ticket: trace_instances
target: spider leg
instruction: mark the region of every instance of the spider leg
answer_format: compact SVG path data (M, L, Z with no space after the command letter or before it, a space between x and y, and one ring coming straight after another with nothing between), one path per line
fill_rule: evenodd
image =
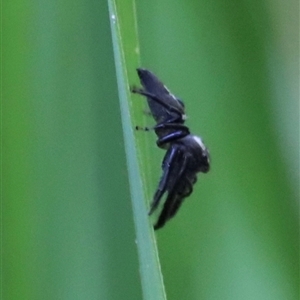
M183 193L182 194L184 198L190 196L190 195L193 191L193 186L196 182L197 181L197 177L195 175L191 178L186 178L185 184L187 185L183 188L185 189Z
M189 134L190 133L188 127L184 125L175 123L167 123L163 122L165 123L161 123L154 125L156 126L150 127L142 127L137 125L135 128L137 130L146 131L150 131L160 129L179 129L186 130L187 134Z
M176 108L165 103L164 100L161 99L154 94L148 92L142 89L137 88L133 87L132 86L131 91L132 93L136 93L150 98L154 101L158 103L168 110L172 112L175 112L179 114L180 116L182 113L182 112Z
M172 202L178 202L178 195L175 193L171 194L169 194L167 199L164 205L164 207L155 225L154 226L154 230L161 229L170 218L171 211L170 210L170 204L172 208ZM182 198L183 197L179 198L182 199ZM179 204L178 206L180 206Z
M180 130L173 132L166 135L158 139L157 142L156 141L158 147L160 147L164 144L171 142L184 137L188 135L189 133L183 130Z
M188 191L180 195L181 197L177 199L179 200L174 201L173 207L171 208L170 212L169 219L175 216L175 215L183 202L184 198L188 197L192 192L193 190L193 182L192 182L188 179L187 178L186 182L188 190Z
M159 123L153 127L155 128L153 129L179 129L186 130L186 131L189 135L190 131L189 133L189 128L186 126L182 124L175 123L163 122L164 123Z
M175 216L175 215L183 202L184 198L188 197L193 191L193 184L197 181L197 177L195 176L191 178L186 178L185 181L184 192L178 194L181 196L178 200L174 201L173 207L170 210L170 212L169 219Z
M173 205L170 210L168 219L171 219L177 212L181 206L185 197L184 196L180 196L179 198L179 195L176 199L176 201L174 201Z
M151 131L155 129L155 127L142 127L137 125L136 127L135 125L135 129L139 131Z
M147 117L153 117L153 115L150 110L144 109L143 112ZM149 128L149 130L148 130L147 129L143 131L147 131L152 130L154 129L154 127L152 128L151 126L151 129L148 127L141 127L137 125L135 128L137 129L135 130L144 130L142 129L145 128Z
M176 189L182 180L182 178L186 170L188 159L185 155L183 159L184 159L180 169L179 174L175 183L172 188L169 192L162 211L155 225L154 224L154 229L156 230L164 226L164 225L176 212L180 206L184 197L186 197L184 195L180 195Z
M166 154L163 163L163 175L160 181L159 185L157 189L150 207L150 210L148 214L150 216L157 207L163 195L168 187L170 179L170 174L172 173L172 169L170 168L174 165L173 163L176 159L178 155L178 148L176 147L171 147ZM168 165L167 166L167 167L164 166Z

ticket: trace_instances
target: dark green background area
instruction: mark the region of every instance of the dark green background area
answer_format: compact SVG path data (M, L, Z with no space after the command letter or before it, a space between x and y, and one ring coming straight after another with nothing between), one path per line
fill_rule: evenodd
M34 2L29 6L20 1L16 16L16 3L5 6L3 61L3 141L3 257L3 299L125 299L141 299L141 292L138 271L138 266L123 139L113 57L107 5L98 1Z
M154 71L174 93L185 101L188 117L187 123L194 134L201 135L210 150L212 163L210 174L200 175L193 194L185 202L177 216L157 233L159 251L168 299L289 300L297 299L299 284L299 206L299 49L298 2L288 1L283 4L264 1L140 1L136 1L142 65ZM142 299L141 287L119 104L107 5L105 1L31 1L3 2L2 50L2 299ZM155 146L154 138L149 132L149 138L153 143L149 160L151 179L147 190L153 191L160 175L160 165L164 152Z
M291 78L292 84L280 73L271 73L282 66L284 57L279 57L276 45L276 35L268 8L261 2L250 3L238 1L201 2L194 4L166 2L158 6L158 0L151 17L140 18L140 31L142 60L146 67L150 67L168 82L168 87L185 101L188 117L187 123L194 132L202 135L211 153L211 172L199 178L194 194L189 198L174 221L158 234L161 261L168 296L172 299L296 299L299 278L297 216L299 161L299 120L286 128L287 118L296 121L299 115L298 98L293 99L289 93L283 94L289 85L295 84L297 78ZM148 4L140 5L142 11L150 13ZM299 53L294 52L296 65ZM282 86L276 86L278 79ZM285 115L286 110L290 111L290 115ZM291 147L285 147L284 142Z

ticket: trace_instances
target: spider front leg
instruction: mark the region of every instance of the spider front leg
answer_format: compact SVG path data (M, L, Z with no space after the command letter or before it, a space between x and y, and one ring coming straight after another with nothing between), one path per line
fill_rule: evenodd
M184 130L179 130L174 132L173 132L166 135L158 139L157 142L156 141L158 147L162 147L165 144L175 141L188 135L189 133Z
M164 226L167 221L174 216L180 207L184 199L188 194L192 192L192 182L186 180L183 187L184 191L187 187L187 192L183 193L180 189L184 180L184 175L186 174L189 161L189 157L183 156L183 161L179 163L181 163L181 167L177 177L173 185L173 187L169 192L162 211L154 228L156 230Z
M172 123L177 121L176 120L172 120L170 121L159 123L153 127L155 128L153 129L179 129L186 132L188 134L190 134L189 128L186 126L180 123Z
M183 113L175 107L171 106L168 104L166 104L164 100L158 97L157 96L157 95L150 93L142 89L134 87L132 87L131 90L132 93L136 93L152 99L155 103L156 102L161 105L169 111L171 112L175 112L180 115Z
M188 127L184 125L175 123L169 123L163 122L165 123L160 123L152 127L146 127L136 126L135 129L138 130L145 131L149 131L163 129L180 129L185 132L186 132L186 135L190 134Z
M172 173L172 169L177 158L179 154L178 151L177 147L171 147L167 152L164 159L163 164L163 174L158 187L155 194L152 202L150 208L148 215L151 215L157 207L162 197L166 191L169 187L170 181L170 176Z

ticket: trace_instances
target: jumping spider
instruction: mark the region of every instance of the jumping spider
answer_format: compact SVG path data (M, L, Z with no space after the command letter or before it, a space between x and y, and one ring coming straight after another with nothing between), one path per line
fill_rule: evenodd
M188 127L184 125L186 117L184 103L173 95L167 88L153 73L146 69L138 68L137 72L143 88L132 88L131 91L146 97L151 114L156 121L156 125L152 128L158 137L157 142L157 146L167 150L162 163L162 167L163 173L151 204L149 214L150 215L154 212L165 193L167 192L166 200L154 228L156 230L164 226L167 221L174 216L180 207L184 199L192 193L193 189L193 185L197 180L196 174L200 172L207 173L210 167L209 154L200 137L191 134ZM148 127L144 130L150 130ZM140 130L140 127L135 128Z

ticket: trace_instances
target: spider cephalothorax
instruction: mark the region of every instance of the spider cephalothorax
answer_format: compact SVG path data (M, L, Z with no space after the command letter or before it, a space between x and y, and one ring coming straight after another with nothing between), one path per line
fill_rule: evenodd
M195 136L191 134L188 127L184 125L185 119L185 108L183 102L174 96L154 74L147 70L139 68L137 72L143 87L142 89L133 88L132 92L137 93L146 97L152 115L157 124L152 128L158 137L157 144L159 147L167 149L162 165L163 173L151 204L149 215L154 212L163 196L167 193L165 202L162 210L154 227L156 229L163 227L166 222L176 214L184 199L192 193L193 189L193 185L197 179L196 175L200 172L205 173L209 171L209 154L200 137Z

